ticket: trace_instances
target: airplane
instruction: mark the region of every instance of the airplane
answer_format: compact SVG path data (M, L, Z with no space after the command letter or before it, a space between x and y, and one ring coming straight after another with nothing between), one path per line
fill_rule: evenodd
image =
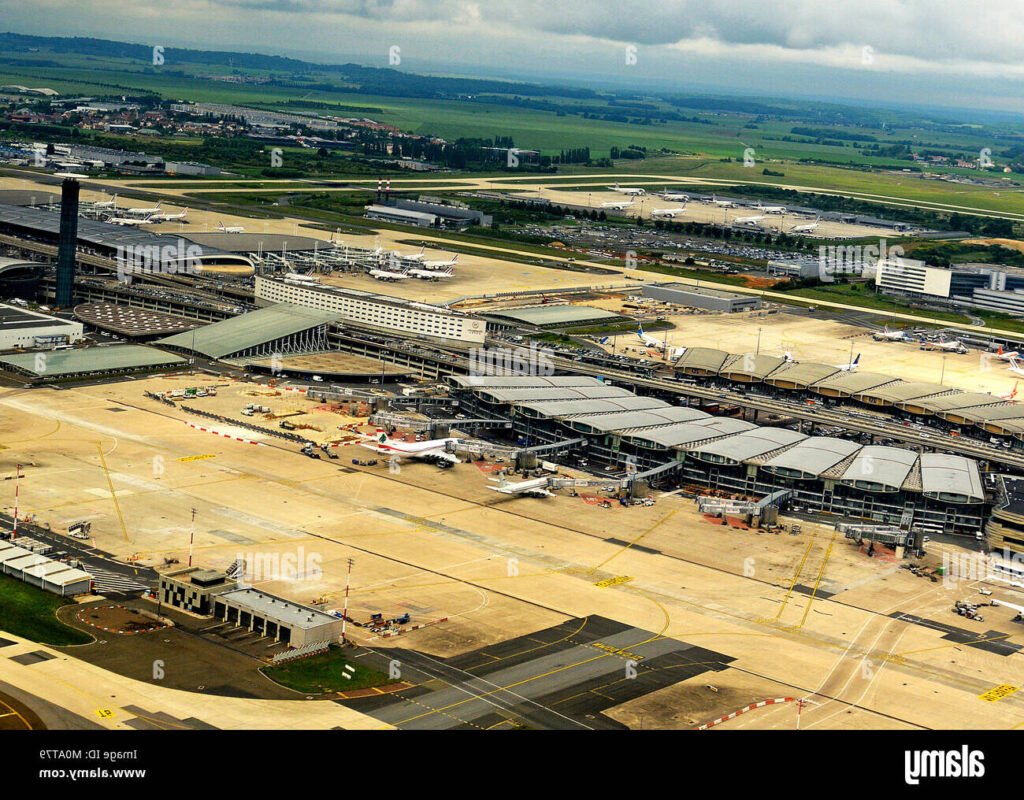
M442 261L438 260L430 261L420 261L421 265L426 269L430 270L437 269L443 269L453 267L457 264L458 254L454 254L450 260Z
M790 230L794 233L813 233L820 224L820 217L817 217L813 223L793 226Z
M758 209L768 214L785 214L787 210L785 206L765 206L758 202Z
M167 222L183 220L187 217L188 209L187 208L177 214L167 213L158 213L152 215L148 218L155 222Z
M633 205L633 199L631 199L627 202L621 201L607 202L601 203L601 207L613 210L624 210Z
M642 324L638 322L638 328L636 333L645 346L656 349L663 354L668 350L667 343L647 334L643 331ZM682 357L686 350L685 346L673 349L668 355L673 361Z
M736 208L736 203L732 201L728 200L718 200L714 194L710 203L723 208Z
M678 207L676 208L652 209L651 214L651 218L662 217L674 218L677 215L685 212L685 207Z
M378 429L375 436L363 436L370 441L359 443L364 447L384 455L403 456L435 463L440 467L447 468L462 461L453 453L447 451L450 444L458 444L461 440L453 437L415 442L404 442L391 439L384 430Z
M549 497L554 495L548 488L549 478L540 478L517 482L509 482L503 474L497 478L489 478L490 481L496 482L498 486L488 486L487 489L509 495L524 495L530 497Z
M853 361L847 364L836 365L836 368L844 372L853 372L858 369L859 365L860 354L858 353L856 357Z
M453 277L453 271L412 268L405 273L412 277L424 280L435 281L442 279L448 279Z
M141 218L143 217L135 218L119 217L109 216L104 221L113 225L126 226L133 226L153 224L153 220L149 217Z
M422 262L425 256L425 245L423 245L418 253L410 255L404 255L400 256L402 259L407 261ZM379 255L380 252L375 251L375 254ZM378 247L378 251L381 249Z
M90 177L89 175L81 173L70 172L64 171L52 173L54 177L68 178L81 179L86 179Z
M1016 621L1024 619L1024 606L1023 606L1008 602L1004 600L993 599L990 603L992 607L1006 607L1015 610L1017 613L1013 620Z
M131 216L136 216L149 217L160 213L161 207L162 204L158 202L155 207L145 208L141 207L127 208L121 209L125 214Z
M368 274L372 277L377 280L388 282L392 282L404 280L410 275L406 272L399 272L394 270L380 269L371 269Z
M229 226L225 227L222 222L218 221L218 231L226 233L243 233L245 229L241 226Z
M98 209L117 209L117 199L118 195L115 194L112 200L106 201L98 201L93 203L93 208Z
M960 341L955 339L951 341L943 340L929 343L934 348L949 352L954 352L958 354L966 354L968 351Z
M750 226L753 227L759 227L758 223L766 217L763 215L755 215L753 216L735 217L733 222L737 224Z
M1002 345L998 345L998 349L994 355L997 359L1009 362L1021 355L1019 351L1012 351L1006 352L1003 350Z
M877 331L872 334L874 341L910 341L910 338L906 332L901 330L890 331L886 325L883 331Z
M670 191L666 188L659 196L663 199L667 201L687 202L691 199L688 195Z
M782 356L785 363L795 363L795 359L790 351L785 351Z
M1013 358L1010 362L1009 371L1016 375L1024 376L1024 362L1017 358Z
M611 187L607 187L609 190L631 196L638 196L646 194L646 189L635 187L620 187L617 183Z
M1012 402L1014 400L1018 390L1018 382L1015 383L1011 392L1005 395L999 395L1000 399Z

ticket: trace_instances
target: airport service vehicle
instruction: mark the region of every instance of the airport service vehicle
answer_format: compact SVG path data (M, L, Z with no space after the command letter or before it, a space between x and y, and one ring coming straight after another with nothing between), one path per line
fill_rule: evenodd
M440 468L447 468L462 461L448 449L460 443L460 439L452 437L414 442L405 442L391 439L384 430L378 429L376 436L364 437L370 441L359 443L365 447L383 455L411 458L437 464Z

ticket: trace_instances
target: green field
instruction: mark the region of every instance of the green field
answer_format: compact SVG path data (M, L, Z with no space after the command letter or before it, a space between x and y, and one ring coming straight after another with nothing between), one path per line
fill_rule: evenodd
M0 630L40 643L57 646L84 644L93 641L93 637L60 622L55 615L58 609L74 602L29 585L7 575L0 575Z
M346 660L342 647L333 647L325 653L297 660L280 666L263 668L263 673L276 682L296 691L308 694L321 694L347 691L384 685L395 682L385 674L363 667L358 662ZM355 668L351 678L346 679L344 669L347 664Z

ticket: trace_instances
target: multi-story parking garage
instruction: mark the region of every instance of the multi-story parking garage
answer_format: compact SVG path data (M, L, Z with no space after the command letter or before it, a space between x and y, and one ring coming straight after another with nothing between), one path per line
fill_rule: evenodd
M715 490L759 499L778 492L789 492L793 506L810 512L864 519L916 529L975 535L982 530L990 503L976 462L970 458L861 443L839 438L809 436L786 428L764 427L733 417L716 417L699 410L637 396L593 378L565 376L548 378L455 376L448 379L463 411L469 416L511 421L514 435L530 443L581 440L577 453L602 465L622 470L634 467L642 472L673 463L675 481L696 492Z

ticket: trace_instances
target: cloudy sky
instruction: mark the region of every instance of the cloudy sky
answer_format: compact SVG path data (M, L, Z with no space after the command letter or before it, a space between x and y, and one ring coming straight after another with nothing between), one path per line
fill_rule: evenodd
M0 0L0 29L46 35L82 35L166 45L276 53L318 61L388 66L389 49L400 47L401 69L438 73L557 79L637 87L655 82L685 90L719 88L726 91L1014 111L1024 111L1024 16L1020 0L990 0L978 5L947 0L660 0L651 3L628 0L511 0L160 0Z

